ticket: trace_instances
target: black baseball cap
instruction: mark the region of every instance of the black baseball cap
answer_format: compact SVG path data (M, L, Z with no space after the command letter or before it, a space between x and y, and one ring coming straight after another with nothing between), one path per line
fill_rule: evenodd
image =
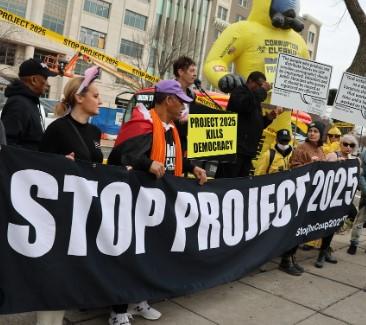
M19 68L19 74L18 72L19 77L31 76L36 75L40 75L46 77L53 77L58 75L58 73L49 70L46 64L45 63L41 63L39 60L35 59L28 59L21 64Z
M277 135L277 140L280 142L289 142L291 139L291 135L289 130L285 129L280 129L282 130L277 131L276 137Z

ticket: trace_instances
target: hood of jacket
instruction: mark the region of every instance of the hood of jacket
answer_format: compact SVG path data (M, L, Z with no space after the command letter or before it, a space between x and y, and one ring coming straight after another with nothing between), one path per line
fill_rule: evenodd
M273 12L283 13L289 10L294 10L298 16L300 7L299 0L254 0L252 4L252 8L247 20L250 21L256 22L262 25L269 27L273 27L272 23L271 14L271 8Z
M7 86L4 93L6 97L10 97L18 95L21 95L27 97L31 99L37 103L39 103L39 97L27 86L21 81L21 80L17 79L16 80L11 83L11 84Z

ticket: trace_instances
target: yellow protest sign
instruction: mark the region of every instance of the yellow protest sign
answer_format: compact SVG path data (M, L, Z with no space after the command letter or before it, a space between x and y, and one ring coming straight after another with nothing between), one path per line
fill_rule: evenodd
M187 154L188 158L208 157L213 156L236 154L237 140L237 114L190 114L188 117L188 135Z

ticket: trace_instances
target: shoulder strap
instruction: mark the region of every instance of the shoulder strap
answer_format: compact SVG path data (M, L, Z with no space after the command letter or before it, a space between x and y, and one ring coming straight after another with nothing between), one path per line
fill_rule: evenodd
M271 166L274 160L275 154L275 152L276 154L275 149L271 148L270 150L269 157L269 163L267 168L267 172L266 172L268 175Z
M82 143L83 148L87 154L87 158L88 157L90 161L92 161L91 156L90 150L89 149L79 131L73 123L68 117L67 120L69 124L73 129L75 132L75 133L80 141L81 145Z

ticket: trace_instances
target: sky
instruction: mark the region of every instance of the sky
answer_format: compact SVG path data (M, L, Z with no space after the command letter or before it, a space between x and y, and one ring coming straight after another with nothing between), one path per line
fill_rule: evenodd
M343 0L300 0L301 6L301 15L308 14L320 21L322 24L316 61L328 64L333 66L332 78L331 83L331 88L338 88L342 74L351 64L359 43L359 38L358 33L347 11ZM361 6L366 12L366 0L358 0Z

